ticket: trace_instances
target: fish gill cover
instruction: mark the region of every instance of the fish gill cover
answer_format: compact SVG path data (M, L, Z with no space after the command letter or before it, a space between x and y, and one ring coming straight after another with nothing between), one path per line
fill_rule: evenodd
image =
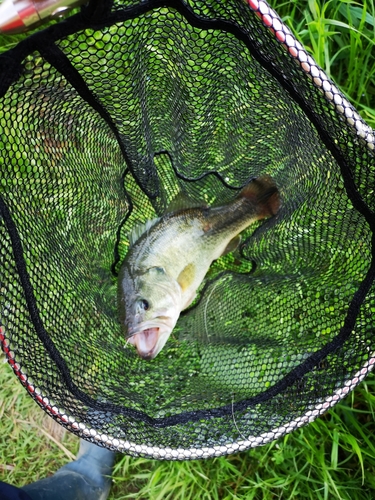
M352 390L374 366L374 284L375 168L373 132L263 0L125 1L94 1L65 21L33 35L0 57L0 340L16 376L42 408L70 431L114 450L156 458L185 459L214 456L264 444L316 418ZM140 359L121 331L117 308L117 274L129 247L129 236L134 226L162 215L172 200L181 193L198 204L217 205L232 201L251 179L268 174L275 180L283 204L278 214L245 230L239 249L214 261L192 305L183 313L162 352L150 362Z

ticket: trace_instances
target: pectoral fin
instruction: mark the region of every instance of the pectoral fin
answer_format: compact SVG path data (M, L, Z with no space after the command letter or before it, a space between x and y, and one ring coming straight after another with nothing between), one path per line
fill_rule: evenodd
M231 240L230 241L222 254L222 256L234 251L239 245L241 241L241 237L242 236L238 235Z
M183 292L184 292L193 284L195 276L196 271L195 266L193 263L189 263L181 272L178 277L177 280Z

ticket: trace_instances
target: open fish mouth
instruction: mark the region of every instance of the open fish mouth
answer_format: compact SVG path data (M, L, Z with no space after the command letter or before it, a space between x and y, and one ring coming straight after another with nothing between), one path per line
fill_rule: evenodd
M143 330L138 331L128 338L128 342L136 347L139 356L145 359L151 359L155 357L158 352L157 347L159 339L159 327L151 327Z
M147 335L151 334L153 330L159 330L162 325L156 321L147 321L140 323L134 327L128 327L126 338L128 342L137 335L144 332L147 332Z

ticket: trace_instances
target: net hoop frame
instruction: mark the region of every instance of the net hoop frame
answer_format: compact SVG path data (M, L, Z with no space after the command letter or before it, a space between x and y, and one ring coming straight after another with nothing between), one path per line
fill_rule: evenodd
M298 418L290 421L287 425L280 426L258 436L244 436L239 432L239 438L237 442L224 445L195 448L176 448L141 445L134 442L121 439L100 432L86 424L79 422L61 406L54 406L49 397L31 382L11 348L11 342L7 335L6 328L0 324L0 344L8 362L18 379L30 395L43 410L69 431L84 439L109 449L134 456L141 456L154 459L165 460L188 460L209 458L222 456L263 445L279 438L313 421L335 405L344 398L374 369L375 361L375 351L370 354L369 358L357 372L352 377L347 379L342 386L325 399L317 402L314 407ZM371 127L362 119L356 110L303 47L290 30L265 0L244 0L249 8L262 22L274 36L277 42L281 44L296 64L312 82L325 100L331 104L335 111L342 119L366 145L371 152L375 152L375 134Z

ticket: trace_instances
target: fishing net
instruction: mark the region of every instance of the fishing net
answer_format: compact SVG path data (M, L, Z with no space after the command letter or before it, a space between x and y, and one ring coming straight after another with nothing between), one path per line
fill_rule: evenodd
M161 459L188 459L217 456L265 444L315 419L347 394L365 377L375 363L374 330L375 295L373 258L375 187L374 133L263 0L195 0L153 1L92 1L76 15L31 36L0 57L0 158L1 180L0 217L0 338L6 356L20 382L47 413L75 434L116 451ZM161 353L153 361L140 360L133 346L126 343L116 312L117 274L129 246L131 227L163 214L171 200L181 192L199 204L218 205L231 201L249 180L265 174L272 175L279 189L283 205L277 215L246 230L240 248L213 263L191 306L182 313L174 331Z

